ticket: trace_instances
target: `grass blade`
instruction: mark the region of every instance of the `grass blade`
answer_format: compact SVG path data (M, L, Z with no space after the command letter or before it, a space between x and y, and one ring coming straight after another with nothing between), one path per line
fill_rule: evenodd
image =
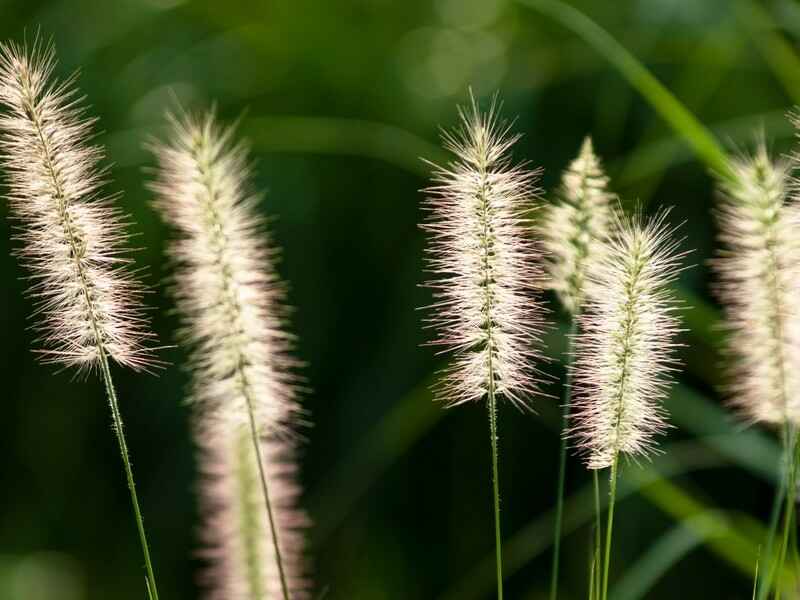
M730 170L727 163L727 155L718 142L703 124L637 59L605 30L580 11L559 0L516 0L520 3L548 16L576 34L608 60L611 65L641 94L670 126L686 140L700 159L716 172L722 175L730 176Z

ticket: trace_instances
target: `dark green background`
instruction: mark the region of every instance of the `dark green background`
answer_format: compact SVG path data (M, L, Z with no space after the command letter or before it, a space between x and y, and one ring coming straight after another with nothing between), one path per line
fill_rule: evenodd
M492 540L487 421L482 404L442 412L425 389L439 361L423 343L418 307L430 302L423 281L419 202L429 169L418 157L440 159L438 128L456 123L456 105L467 100L469 85L483 100L497 90L505 101L503 112L524 135L515 156L544 167L543 186L551 190L585 134L591 134L623 199L673 207L697 266L682 277L681 287L698 298L683 354L689 366L681 382L719 407L718 338L706 264L713 244L713 184L706 168L608 63L574 34L514 0L314 0L185 2L173 0L54 1L0 0L0 40L52 36L60 58L59 77L80 69L79 85L91 105L114 169L109 191L125 191L120 203L135 217L137 264L146 265L155 327L163 343L173 344L176 323L163 287L165 230L148 204L147 171L154 163L142 144L164 130L163 112L178 98L185 107L204 108L215 102L222 118L242 120L239 132L251 140L264 212L283 251L280 272L290 283L292 325L310 389L304 401L314 417L302 458L304 501L317 525L308 533L317 589L329 598L387 599L436 598L464 582L459 598L489 598L492 591ZM131 600L145 597L140 553L101 385L37 364L31 351L24 273L13 258L10 223L0 219L0 403L0 600ZM648 66L730 149L743 150L762 129L777 154L789 150L792 132L783 115L800 96L800 62L795 54L800 16L797 3L711 0L584 1L575 3ZM160 353L172 365L155 377L114 370L163 600L197 598L195 467L184 397L183 349ZM503 406L500 417L503 526L508 538L553 506L557 451L557 400L538 399L534 416ZM673 482L710 506L767 519L772 491L764 476L723 456L715 467L676 477ZM700 543L660 579L649 598L749 598L750 577ZM618 505L614 572L619 577L676 521L645 496L633 495ZM590 529L582 527L565 541L563 598L584 598ZM508 599L546 597L549 552L531 560L522 560L507 583ZM572 461L569 491L587 480L583 468ZM678 394L671 402L692 423L695 409ZM718 456L711 444L694 444L689 455ZM556 358L564 343L557 329L546 340ZM736 426L713 412L711 424L729 433ZM670 442L690 438L683 426L670 432ZM547 524L530 539L548 542ZM550 394L560 394L557 380L545 387ZM562 377L558 361L545 369Z

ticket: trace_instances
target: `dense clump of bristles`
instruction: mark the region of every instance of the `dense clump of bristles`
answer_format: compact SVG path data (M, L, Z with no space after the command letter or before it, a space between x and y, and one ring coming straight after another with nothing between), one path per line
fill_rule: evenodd
M676 252L677 242L671 240L672 230L664 224L664 213L645 225L640 217L620 219L610 240L607 254L591 273L594 292L587 300L579 318L580 332L576 340L575 363L575 408L572 428L568 433L584 456L588 467L594 469L612 466L620 452L633 457L645 456L653 449L655 436L663 432L667 426L662 402L667 393L670 373L676 364L673 354L679 329L675 301L668 286L678 274L682 255Z
M795 207L788 203L789 166L784 162L772 162L763 143L753 156L732 161L733 178L721 184L722 197L717 214L723 248L714 262L719 281L719 295L724 307L729 334L727 347L734 381L731 385L732 402L752 420L771 423L800 422L800 238Z
M591 139L587 137L583 143L579 154L564 172L557 202L547 206L540 224L537 228L542 238L546 258L547 286L555 291L564 307L572 314L579 313L585 295L591 294L591 278L586 276L603 258L606 247L605 242L615 221L615 197L608 189L608 179L603 170L599 159L594 152Z
M263 599L281 596L281 586L250 429L250 414L258 430L261 456L271 500L282 561L291 598L306 598L309 582L303 575L303 536L298 528L304 523L303 513L297 508L298 487L294 479L292 427L299 417L290 336L284 329L284 290L274 269L275 250L271 249L263 218L258 214L258 197L248 192L248 161L245 147L231 144L232 130L219 129L212 114L198 118L186 117L171 118L172 131L169 143L154 146L159 163L158 179L152 186L157 195L156 205L167 222L180 233L169 249L176 266L174 293L184 324L183 335L190 345L198 444L202 450L206 475L203 493L210 512L204 538L213 563L209 572L209 598Z
M435 301L429 322L439 333L434 342L453 352L454 358L438 390L438 397L450 406L481 399L491 390L522 407L536 387L534 365L540 357L537 347L542 321L541 310L534 294L541 286L539 250L530 238L529 214L537 194L535 184L537 173L511 163L509 152L518 137L510 134L508 126L499 122L495 105L486 113L481 113L473 101L472 107L461 111L462 128L444 136L445 144L455 155L455 160L446 167L437 167L434 185L427 189L428 197L424 205L430 215L422 227L430 234L427 256L428 267L436 278L427 284L433 291Z
M152 365L152 353L144 346L150 335L141 306L142 288L128 269L126 218L101 191L105 172L100 166L104 154L100 147L91 145L93 120L87 118L71 79L62 83L50 81L55 64L54 49L36 44L30 53L14 45L0 45L0 105L6 109L0 116L0 161L6 174L11 215L19 223L19 256L31 273L30 295L35 303L35 326L40 333L41 354L44 360L86 370L99 365L104 356L135 369Z

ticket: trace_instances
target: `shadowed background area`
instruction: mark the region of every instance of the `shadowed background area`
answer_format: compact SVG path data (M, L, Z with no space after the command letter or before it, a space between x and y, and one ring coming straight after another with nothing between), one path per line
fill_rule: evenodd
M524 135L514 156L544 168L542 186L550 191L588 133L612 176L612 187L630 207L638 200L650 210L673 204L695 267L682 275L678 290L688 305L682 356L688 367L668 404L676 426L664 442L665 456L625 472L615 529L615 598L705 598L748 598L762 530L769 515L778 454L774 434L741 428L722 408L718 320L706 263L714 242L712 179L706 162L587 38L585 22L553 0L338 0L332 1L0 0L0 40L30 40L38 30L57 45L59 77L80 69L79 86L88 98L112 166L110 192L124 191L119 203L134 216L138 264L145 267L154 324L163 344L174 344L176 323L163 282L170 270L162 256L168 233L150 206L146 184L154 161L145 148L148 137L163 134L168 107L204 108L213 104L251 143L263 208L282 252L279 271L290 284L292 324L309 389L304 401L314 421L302 453L303 500L315 524L309 535L317 591L329 599L491 598L494 574L488 431L483 404L444 411L432 403L428 387L442 363L424 343L419 310L431 300L423 287L420 192L431 169L420 158L447 160L438 143L439 127L452 127L470 86L483 101L499 90L505 114ZM0 373L3 383L0 437L0 600L134 600L145 596L138 542L101 384L39 365L31 351L30 304L23 296L25 274L12 256L14 233L2 201L0 227ZM742 151L763 131L777 154L790 150L793 132L784 114L800 97L800 6L789 0L627 0L612 2L572 2L638 58L729 150ZM195 475L181 347L160 353L171 365L154 377L114 370L162 599L198 598ZM557 426L565 318L548 294L555 325L546 338L552 378L532 415L500 406L500 465L508 598L544 598L547 594L558 443ZM585 598L590 542L591 501L585 470L573 459L569 467L562 598Z

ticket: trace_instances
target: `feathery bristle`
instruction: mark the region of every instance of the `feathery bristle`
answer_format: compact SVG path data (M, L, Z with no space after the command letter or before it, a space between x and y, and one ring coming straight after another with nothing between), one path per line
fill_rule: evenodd
M258 600L280 596L281 586L260 483L250 493L251 479L258 476L256 457L249 428L250 410L261 435L262 456L276 520L276 533L291 598L306 598L310 584L302 571L303 537L298 528L304 523L303 513L294 505L299 492L294 480L292 427L300 416L293 374L296 363L290 356L291 336L282 328L285 314L284 291L273 265L275 257L262 217L258 213L258 197L249 192L246 148L231 143L233 131L219 129L212 113L200 118L171 118L172 132L170 142L153 148L159 162L158 179L151 187L157 193L156 205L165 220L179 232L169 251L176 264L174 293L184 325L183 335L192 349L193 399L196 407L198 444L203 450L206 479L203 491L207 506L214 507L204 538L213 561L209 576L209 598L244 598ZM256 526L248 529L243 522L249 518Z
M611 228L615 220L615 197L608 189L608 178L604 173L599 159L594 152L591 139L587 137L584 141L579 154L564 173L558 202L547 206L540 225L537 229L542 238L546 256L547 286L555 291L564 307L572 314L579 313L585 296L591 294L591 278L586 276L603 258L606 247L605 242L611 233Z
M727 347L735 382L731 386L732 403L753 420L771 423L800 422L800 251L800 237L793 205L787 204L789 173L789 165L784 162L773 163L763 143L753 156L732 161L734 179L721 185L723 197L717 211L722 249L713 263L719 279L719 296L724 307L729 335Z
M244 428L230 427L228 423L211 422L207 428L197 432L196 438L200 447L200 466L204 479L201 507L203 518L201 538L205 546L202 555L212 565L203 575L202 583L208 590L207 599L212 600L266 600L281 597L279 574L269 523L264 508L264 501L250 433ZM297 480L297 468L292 443L285 439L278 440L273 437L262 440L261 450L281 552L281 558L291 598L296 600L310 597L308 580L304 575L302 550L304 543L302 532L309 524L305 514L297 509L300 490Z
M0 161L7 175L11 215L19 224L21 248L17 252L31 274L30 294L37 306L34 313L43 360L87 370L98 365L103 354L119 363L139 370L155 364L146 343L151 337L141 303L143 289L128 268L126 218L101 191L106 172L99 166L104 156L101 147L89 145L93 120L84 117L85 110L71 80L61 83L50 81L56 58L52 47L43 48L37 43L30 52L14 45L0 45L0 104L7 109L0 117Z
M655 447L654 437L667 427L664 410L661 404L667 393L669 375L676 363L673 354L679 329L675 301L668 286L679 273L682 254L676 252L677 242L671 240L672 230L665 225L666 212L645 225L640 218L620 217L603 260L591 274L595 293L587 298L585 308L579 317L580 333L576 338L575 377L576 387L574 425L566 435L574 439L589 468L596 469L612 466L619 452L634 456L645 456Z
M531 393L536 391L536 372L533 366L541 357L537 349L542 327L542 310L533 294L541 287L538 249L531 239L527 212L532 209L537 192L535 185L538 173L511 163L509 151L519 137L510 134L508 126L499 122L495 104L483 115L473 100L471 107L461 111L462 128L444 137L446 145L457 158L446 167L437 167L434 186L429 188L425 208L431 213L422 228L430 234L427 256L429 270L437 277L426 285L433 289L435 302L429 324L437 329L438 337L434 342L453 352L454 360L438 390L438 397L450 406L483 398L491 388L518 406L525 406Z

